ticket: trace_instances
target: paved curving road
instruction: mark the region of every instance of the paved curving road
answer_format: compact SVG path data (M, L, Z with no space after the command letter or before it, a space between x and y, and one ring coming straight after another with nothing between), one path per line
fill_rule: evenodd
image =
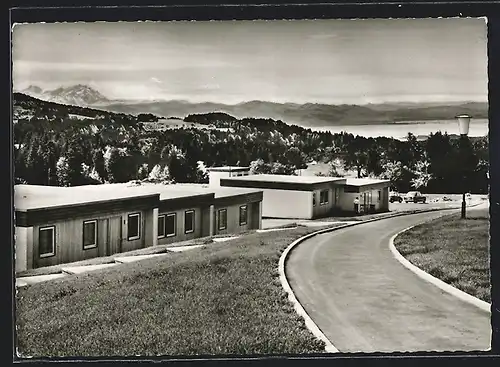
M460 300L418 277L395 259L388 246L390 238L399 231L426 220L439 217L443 212L432 212L391 218L364 224L316 236L300 244L290 253L286 268L287 277L296 297L321 330L340 352L465 351L486 350L490 348L491 334L490 314Z

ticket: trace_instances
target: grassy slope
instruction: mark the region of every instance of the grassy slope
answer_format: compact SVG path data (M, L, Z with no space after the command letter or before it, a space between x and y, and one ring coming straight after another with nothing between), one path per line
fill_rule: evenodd
M310 334L303 321L295 312L279 282L277 267L280 254L294 239L318 229L298 228L293 230L250 234L231 244L213 244L205 248L148 260L29 286L19 289L17 296L18 349L23 355L38 356L93 356L229 354L272 354L322 352L325 346Z
M418 226L396 237L395 245L399 252L411 262L423 270L461 290L487 302L491 302L490 287L489 244L489 219L487 210L471 210L468 214L468 219L464 221L457 215L442 218L438 220Z

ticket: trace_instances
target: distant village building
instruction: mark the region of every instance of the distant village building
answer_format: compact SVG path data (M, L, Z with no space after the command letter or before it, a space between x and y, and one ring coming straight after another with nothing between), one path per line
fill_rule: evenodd
M136 186L125 184L106 184L71 187L61 187L26 185L15 185L15 239L16 271L77 261L163 244L220 234L226 234L262 228L261 213L262 191L251 189L238 189L223 187L212 189L202 185L193 184L177 185L143 184Z

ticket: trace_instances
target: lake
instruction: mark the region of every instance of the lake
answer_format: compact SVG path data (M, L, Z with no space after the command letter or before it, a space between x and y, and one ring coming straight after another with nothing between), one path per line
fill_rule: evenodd
M398 139L403 139L410 132L417 136L427 135L440 131L443 133L447 132L450 135L454 134L459 135L457 120L437 120L435 121L412 121L398 122L390 124L352 125L320 127L312 127L311 130L316 131L329 131L332 133L339 133L343 131L349 133L366 137L381 137L379 136L392 137ZM474 137L486 136L488 133L488 119L472 119L470 125L469 136Z

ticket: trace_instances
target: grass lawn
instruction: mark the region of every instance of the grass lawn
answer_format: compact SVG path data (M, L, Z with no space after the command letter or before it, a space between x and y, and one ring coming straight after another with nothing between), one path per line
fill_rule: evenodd
M247 231L236 234L218 235L211 237L199 238L162 245L152 246L120 253L114 255L94 258L68 263L38 268L30 269L15 273L17 277L26 277L61 273L62 268L68 267L107 264L115 262L115 258L123 256L127 256L144 255L165 253L169 252L169 249L181 246L187 246L202 245L209 246L214 243L213 239L217 238L239 236L247 235Z
M146 260L27 286L18 290L16 307L18 352L24 356L149 356L158 355L177 356L184 355L320 353L324 351L324 343L316 339L307 329L302 318L296 314L279 282L278 263L281 253L294 240L319 228L299 228L284 231L247 234L231 243L215 243L199 249Z
M483 210L468 210L467 220L461 220L459 214L439 219L416 227L396 237L394 244L398 251L413 264L425 271L449 284L486 302L491 302L490 286L489 245L489 217L487 209Z

